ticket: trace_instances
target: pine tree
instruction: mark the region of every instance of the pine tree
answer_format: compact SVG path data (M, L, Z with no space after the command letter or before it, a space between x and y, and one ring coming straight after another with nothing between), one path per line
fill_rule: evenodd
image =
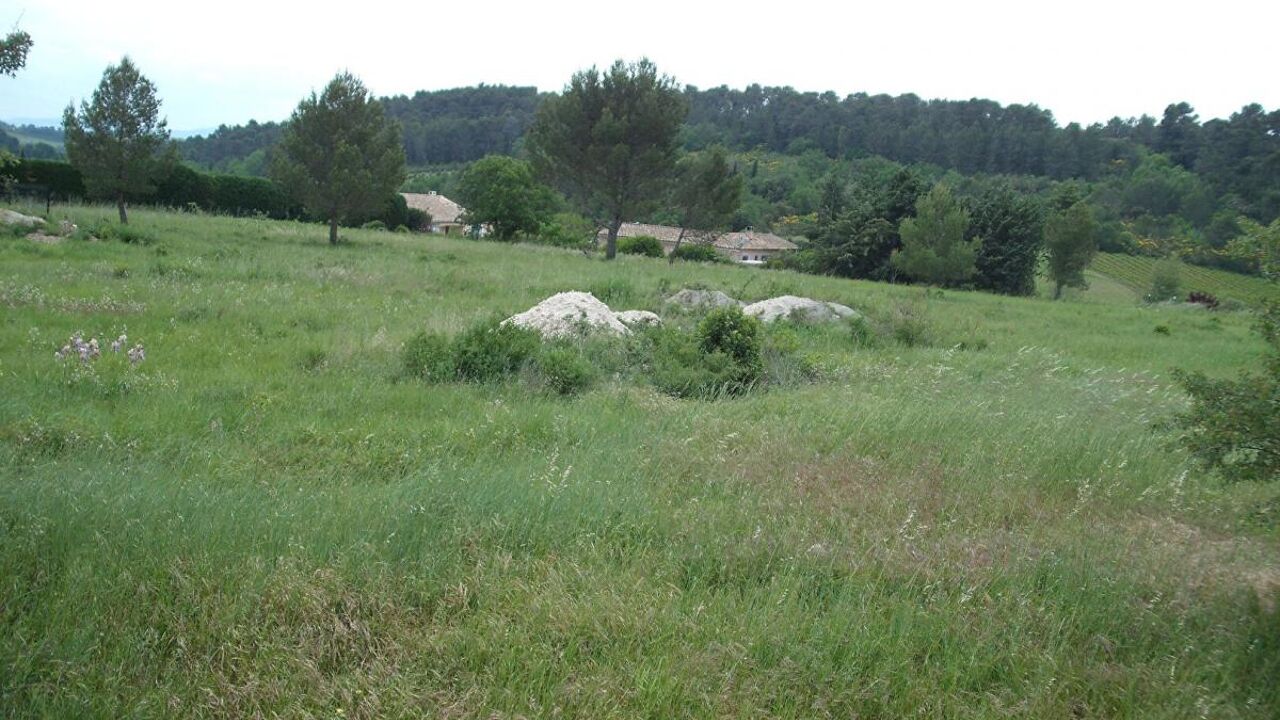
M380 102L370 96L362 82L350 73L343 72L335 76L320 95L313 92L298 105L286 127L273 161L271 172L311 213L328 221L330 244L338 244L338 222L381 210L405 179L405 157L399 124L386 119Z
M65 109L63 122L68 159L82 172L88 195L115 200L121 224L127 224L126 204L129 197L154 193L156 180L163 170L169 157L164 152L170 138L165 121L159 118L160 101L153 83L142 75L126 55L118 65L108 66L90 102L83 102L78 115L73 104Z

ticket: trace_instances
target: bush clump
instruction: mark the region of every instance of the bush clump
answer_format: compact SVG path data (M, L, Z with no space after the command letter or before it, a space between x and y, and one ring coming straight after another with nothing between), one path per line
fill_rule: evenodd
M622 237L618 240L617 249L618 253L658 258L662 258L665 254L661 241L651 236Z
M1154 270L1151 289L1145 298L1147 302L1177 302L1181 300L1181 264L1176 258L1168 258L1159 262Z
M731 261L713 247L705 244L682 244L672 252L672 258L692 262L727 263Z
M1272 482L1280 479L1280 302L1264 307L1258 329L1268 347L1261 372L1245 373L1234 379L1211 378L1200 372L1175 371L1175 377L1191 400L1190 408L1175 417L1170 424L1178 431L1177 442L1208 470L1215 471L1228 481L1249 481Z
M536 357L536 368L544 386L561 395L574 395L585 391L595 379L596 369L580 352L571 347L556 346L545 348Z
M503 324L497 320L477 324L453 340L452 355L458 378L472 382L487 382L497 380L516 372L537 353L541 344L540 335L534 330L521 327L511 323Z
M376 220L376 219L367 222L361 225L361 229L366 230L385 231L387 228L386 224L381 220Z
M459 380L478 383L493 382L518 372L536 355L541 346L540 337L536 331L494 319L476 324L456 337L450 338L441 334L422 332L407 341L401 354L403 368L409 376L436 382Z
M434 382L443 382L453 380L456 375L450 338L441 334L423 331L409 339L402 350L402 362L405 372L409 376Z

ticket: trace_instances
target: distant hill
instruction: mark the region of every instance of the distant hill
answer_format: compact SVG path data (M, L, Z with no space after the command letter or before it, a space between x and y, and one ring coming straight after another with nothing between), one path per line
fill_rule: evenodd
M0 122L0 146L14 154L36 159L54 159L65 156L64 139L61 128L30 125L16 125Z

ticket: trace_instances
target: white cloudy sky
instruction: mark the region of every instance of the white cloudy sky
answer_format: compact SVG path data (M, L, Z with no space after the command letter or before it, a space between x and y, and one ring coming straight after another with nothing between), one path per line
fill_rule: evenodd
M1204 118L1224 117L1250 101L1280 108L1274 31L1280 24L1280 3L1257 0L1135 2L1083 0L1050 3L986 1L862 3L801 0L714 2L656 0L622 3L558 0L511 2L286 2L231 0L195 4L177 0L0 0L0 28L16 23L36 40L26 68L16 79L0 78L0 119L58 118L69 101L90 95L105 66L127 53L158 86L171 129L188 130L246 121L284 119L300 98L342 69L350 69L380 96L485 83L527 85L557 91L576 69L646 56L680 82L700 86L790 85L801 90L898 94L912 92L926 98L990 98L1003 103L1035 103L1052 110L1060 123L1102 121L1112 116L1158 115L1170 101L1188 100Z

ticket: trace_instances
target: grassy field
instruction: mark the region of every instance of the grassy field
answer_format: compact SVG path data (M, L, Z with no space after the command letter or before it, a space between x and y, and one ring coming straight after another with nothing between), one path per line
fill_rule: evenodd
M1184 264L1181 271L1184 292L1198 291L1209 292L1221 300L1230 299L1251 304L1280 295L1275 286L1260 278L1199 266ZM1099 252L1090 268L1093 272L1107 277L1129 287L1139 299L1150 291L1155 271L1160 261L1154 258Z
M1245 315L1099 302L1054 302L846 281L735 267L693 266L624 256L614 263L547 248L348 230L349 243L331 249L320 226L134 211L130 219L152 243L0 240L0 717L597 717L1274 718L1280 715L1280 535L1275 488L1225 485L1196 471L1153 425L1184 405L1168 371L1188 367L1226 376L1256 364L1262 349ZM753 300L791 292L858 307L885 333L868 346L843 325L786 331L821 373L818 381L716 402L675 400L639 383L607 379L578 398L562 399L516 380L500 385L427 384L401 377L399 346L420 329L455 332L482 318L521 311L558 290L592 290L616 309L661 309L663 295L694 283ZM53 354L73 332L144 343L148 359L136 368L110 352L86 370ZM57 209L86 227L112 209Z

